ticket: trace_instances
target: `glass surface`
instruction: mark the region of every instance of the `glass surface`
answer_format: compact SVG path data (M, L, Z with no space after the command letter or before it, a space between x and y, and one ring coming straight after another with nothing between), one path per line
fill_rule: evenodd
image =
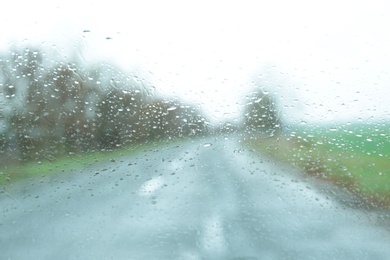
M390 259L390 105L388 101L390 94L390 63L389 4L385 1L340 2L284 1L223 2L218 1L11 1L2 5L0 37L0 259Z

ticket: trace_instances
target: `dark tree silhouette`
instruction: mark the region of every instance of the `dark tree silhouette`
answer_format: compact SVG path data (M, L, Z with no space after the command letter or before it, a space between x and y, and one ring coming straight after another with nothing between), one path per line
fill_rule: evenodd
M98 149L112 149L132 143L153 139L179 137L204 133L206 121L199 111L192 106L176 101L169 100L165 101L154 95L154 91L135 76L126 74L116 67L104 63L89 65L68 61L48 59L42 50L34 48L24 48L11 51L0 55L0 147L3 161L13 158L17 158L22 161L50 158L71 152L80 152Z
M248 104L246 105L244 117L244 128L247 133L271 134L281 129L281 121L279 117L275 100L270 94L266 92L261 89L256 90L250 98Z

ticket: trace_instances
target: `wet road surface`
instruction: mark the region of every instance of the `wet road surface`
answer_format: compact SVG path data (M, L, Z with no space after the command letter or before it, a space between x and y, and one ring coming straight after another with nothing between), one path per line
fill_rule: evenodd
M75 174L64 174L60 177L38 181L29 181L0 194L0 259L390 259L390 236L388 230L377 223L376 217L372 214L345 207L304 180L293 170L265 158L261 158L244 149L235 139L212 138L205 140L197 140L149 150L131 157L119 157L114 160L97 162L81 169Z

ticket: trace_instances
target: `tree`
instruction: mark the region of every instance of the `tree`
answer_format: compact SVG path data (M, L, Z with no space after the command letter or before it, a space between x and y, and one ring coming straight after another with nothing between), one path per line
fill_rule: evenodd
M254 93L250 98L248 104L246 105L244 117L244 128L247 133L253 133L272 134L281 129L281 121L277 109L276 103L274 98L267 92L262 89L257 89Z
M206 120L195 107L185 104L180 101L164 100L155 95L154 90L135 75L130 75L123 72L117 67L104 63L92 65L77 62L49 59L42 50L34 48L14 49L0 56L0 153L8 156L0 159L5 162L10 158L15 160L26 161L47 158L51 159L70 152L81 152L93 150L97 148L112 149L130 143L163 138L179 137L204 133L206 129Z
M2 104L2 118L10 143L14 143L8 148L15 150L11 153L22 159L28 159L40 149L42 148L42 140L39 135L37 130L41 118L40 116L45 106L42 90L43 85L41 80L43 73L43 53L34 48L25 48L22 50L11 50L7 55L3 55L0 59L0 92L6 93L0 101Z
M164 138L166 137L171 138L198 135L206 132L206 119L202 115L195 107L188 105L176 100L166 100L156 99L153 101L146 105L142 110L142 114L140 121L146 131L148 138L155 139Z

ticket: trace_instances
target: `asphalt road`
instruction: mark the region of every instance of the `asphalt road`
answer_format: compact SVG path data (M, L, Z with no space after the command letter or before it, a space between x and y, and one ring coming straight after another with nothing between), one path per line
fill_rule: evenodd
M390 259L390 237L388 229L378 224L378 215L346 207L302 178L294 171L265 158L261 158L244 149L237 141L221 139L195 140L194 141L150 150L132 157L120 157L86 166L76 172L51 179L31 180L2 192L0 196L0 259Z

